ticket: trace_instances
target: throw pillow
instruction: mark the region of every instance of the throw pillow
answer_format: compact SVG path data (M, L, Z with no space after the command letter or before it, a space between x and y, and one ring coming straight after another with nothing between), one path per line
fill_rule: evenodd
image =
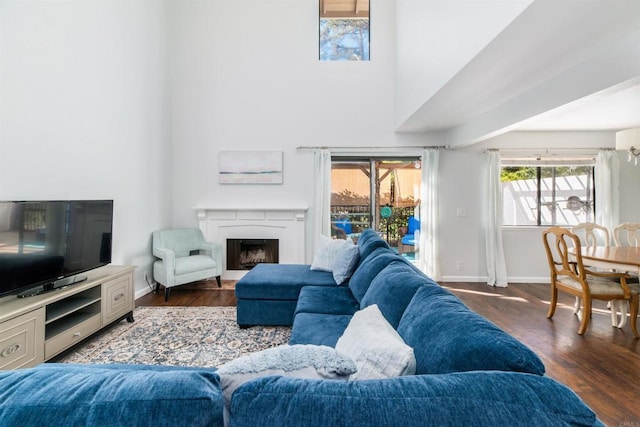
M256 378L276 375L303 378L330 379L346 379L357 370L356 364L349 358L339 354L332 348L327 346L305 345L284 345L253 353L233 360L219 367L218 371L225 405L225 418L228 410L233 392L244 383Z
M345 282L350 278L357 266L359 259L359 248L353 243L351 239L347 239L347 243L341 246L338 250L332 266L333 277L337 284L339 285Z
M338 353L349 357L354 361L357 367L357 372L351 376L349 380L362 379L374 379L394 377L404 375L414 375L416 368L416 362L413 349L407 345L380 312L378 306L374 304L355 313L343 334L338 340L335 348Z
M347 240L333 239L324 235L320 235L315 247L315 251L313 261L311 266L311 270L317 270L330 272L332 271L333 263L336 257L338 251L343 245L348 244Z

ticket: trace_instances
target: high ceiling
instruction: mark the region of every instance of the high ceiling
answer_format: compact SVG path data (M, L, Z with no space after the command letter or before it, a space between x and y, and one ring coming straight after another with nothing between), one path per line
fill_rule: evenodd
M446 132L451 146L468 146L512 130L620 130L640 126L640 1L632 0L606 1L591 0L576 2L536 0L532 2L476 54L463 63L462 67L406 118L400 117L397 131L402 132ZM421 48L424 54L429 54L429 45L425 43Z

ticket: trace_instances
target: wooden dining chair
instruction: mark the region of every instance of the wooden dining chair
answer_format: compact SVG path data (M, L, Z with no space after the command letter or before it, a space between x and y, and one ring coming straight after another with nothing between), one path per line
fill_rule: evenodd
M623 246L640 247L640 223L625 222L613 228L613 233L614 239L616 246Z
M616 246L623 246L640 247L640 223L624 222L613 228L613 237ZM628 309L626 302L620 302L619 304L615 304L612 308L612 314L619 312L620 314L620 320L617 327L623 327L626 322L626 317ZM638 283L640 280L638 276L631 274L631 278L626 281L629 283Z
M585 223L580 223L571 227L570 231L579 237L583 247L605 246L610 247L610 237L609 230L604 226L591 222L583 222Z
M583 313L578 331L578 335L583 335L586 331L591 318L592 306L592 300L596 299L606 301L625 300L630 302L631 314L631 328L635 337L639 337L636 322L639 303L638 287L629 287L625 281L628 276L624 273L612 272L598 272L587 269L584 265L581 253L581 244L578 236L567 229L559 227L551 227L543 232L542 236L550 270L551 292L551 301L547 315L550 320L555 312L559 290L582 299L583 303ZM569 250L575 247L575 256L570 257Z
M570 231L579 237L582 247L586 247L589 248L597 246L610 246L610 236L609 231L606 227L596 223L590 222L584 222L571 227ZM620 325L620 321L618 321L618 304L614 303L607 306L611 309L611 317L612 325L616 326ZM580 297L575 297L574 312L581 321L582 315L581 306L582 306ZM626 301L623 308L621 316L626 316Z

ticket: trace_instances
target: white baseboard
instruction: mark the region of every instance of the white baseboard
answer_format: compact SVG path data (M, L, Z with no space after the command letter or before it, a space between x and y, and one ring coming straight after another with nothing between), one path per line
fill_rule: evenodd
M147 294L153 292L145 282L145 287L142 289L140 289L136 290L135 295L135 299L137 299Z
M508 283L549 283L549 277L547 276L542 277L524 276L512 276L507 279ZM474 276L443 276L440 281L443 282L487 282L488 277Z
M549 284L551 279L547 276L541 277L525 277L521 276L519 277L509 277L508 280L509 283L530 283L545 284Z
M444 276L443 275L439 282L486 282L488 277L473 276Z

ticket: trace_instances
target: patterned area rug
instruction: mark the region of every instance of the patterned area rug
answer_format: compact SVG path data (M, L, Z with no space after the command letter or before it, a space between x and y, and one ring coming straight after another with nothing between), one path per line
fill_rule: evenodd
M217 366L245 354L287 343L290 336L290 327L255 327L240 329L236 323L236 307L137 307L134 312L135 322L121 321L55 360L60 363L119 363L210 367Z

